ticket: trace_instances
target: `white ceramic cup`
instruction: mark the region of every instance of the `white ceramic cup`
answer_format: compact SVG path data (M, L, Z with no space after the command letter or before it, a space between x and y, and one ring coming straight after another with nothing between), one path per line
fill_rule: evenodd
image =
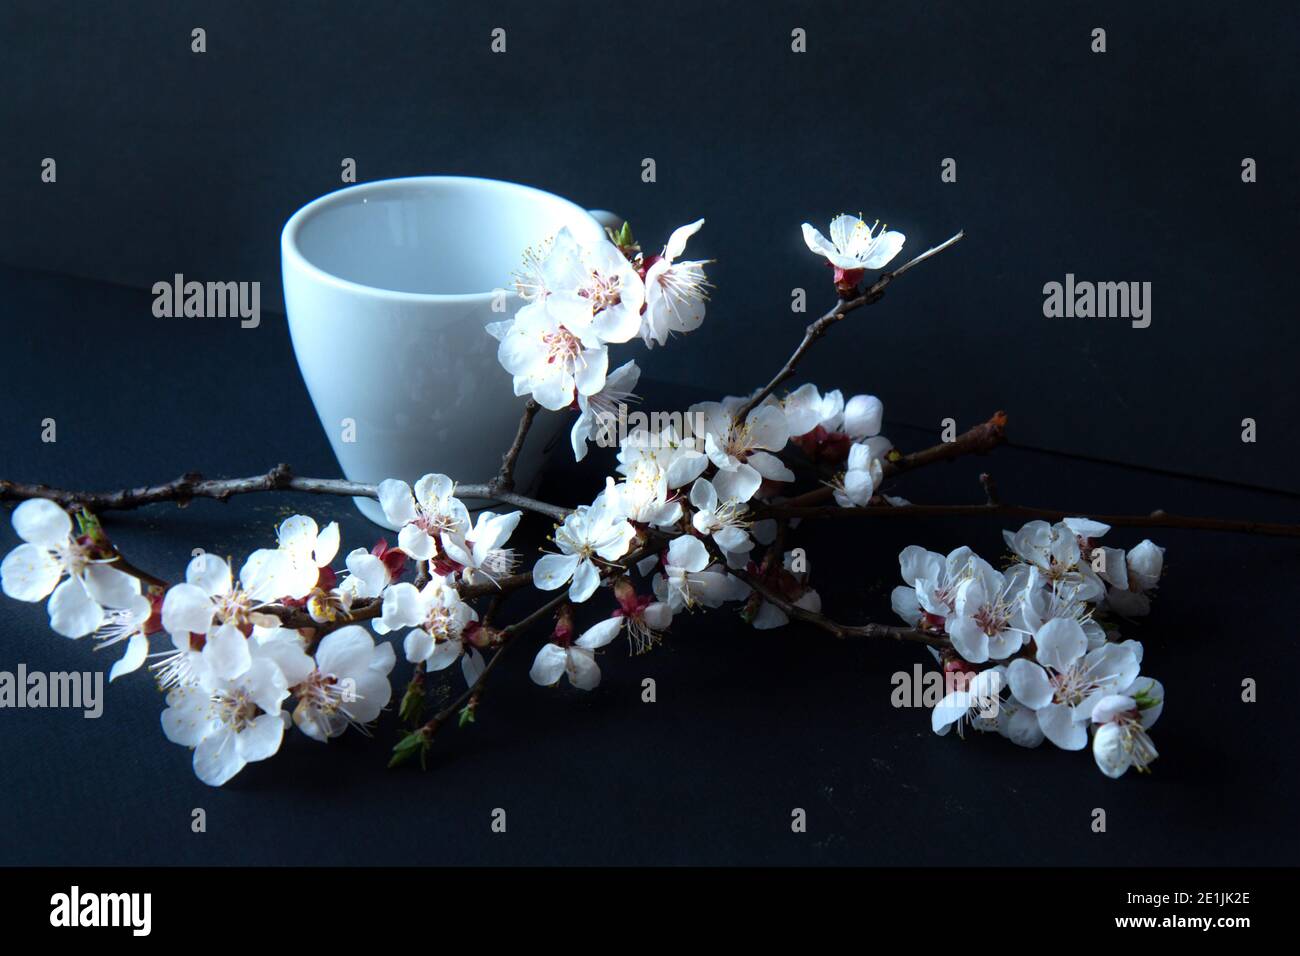
M310 396L345 476L366 483L396 477L412 483L426 472L442 472L461 482L485 482L495 475L521 415L524 399L514 396L510 376L497 362L497 341L485 332L485 324L512 316L519 304L511 280L524 252L567 226L580 238L601 235L604 226L621 222L609 212L586 210L560 197L523 185L471 177L435 176L376 181L344 188L306 204L286 222L281 239L284 298L294 350ZM516 482L524 489L536 478L545 446L555 439L559 416L542 415L517 465ZM357 507L371 520L390 529L376 500L356 498Z

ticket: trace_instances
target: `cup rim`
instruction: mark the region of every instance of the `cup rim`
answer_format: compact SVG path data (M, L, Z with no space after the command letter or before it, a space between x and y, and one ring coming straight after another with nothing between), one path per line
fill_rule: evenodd
M302 228L318 214L336 205L351 201L368 193L384 193L399 187L462 184L484 185L567 205L580 215L591 217L587 211L572 201L538 188L508 181L478 177L451 175L423 175L376 180L345 186L310 201L294 212L286 222L281 232L281 248L282 262L310 275L319 281L331 286L356 293L411 302L477 303L486 301L504 290L508 298L519 294L511 288L462 293L410 292L390 289L349 280L321 268L305 256L299 246L298 239Z

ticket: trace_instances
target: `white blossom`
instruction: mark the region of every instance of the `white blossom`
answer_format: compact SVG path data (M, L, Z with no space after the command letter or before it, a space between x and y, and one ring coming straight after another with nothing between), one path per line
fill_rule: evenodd
M599 393L604 386L608 364L608 351L592 323L591 302L577 293L557 292L523 305L510 322L490 325L487 331L499 337L498 361L513 377L515 395L530 395L545 408L556 411L567 408L574 402L575 393L589 396Z
M701 219L674 230L660 256L653 259L645 275L645 309L641 317L640 335L648 348L665 344L672 333L690 333L701 325L705 315L709 284L704 273L705 261L678 261L689 238L700 229L705 220Z
M1004 539L1013 552L1024 562L1038 569L1048 581L1058 583L1064 588L1074 592L1072 596L1081 601L1094 601L1104 593L1104 585L1088 563L1084 562L1078 538L1075 532L1064 522L1053 525L1037 519L1028 523L1015 533L1003 531Z
M24 501L15 508L11 519L15 531L24 542L8 554L0 565L0 579L5 594L20 601L37 602L49 597L48 611L51 629L64 637L79 638L95 631L104 621L105 608L128 608L141 591L139 581L96 557L90 545L74 535L72 520L66 511L52 501L37 498Z
M398 582L385 590L377 631L385 633L402 628L411 628L404 639L404 650L407 661L424 662L429 670L442 670L458 660L466 650L466 638L470 627L478 621L477 612L460 598L459 594L446 578L435 574L421 589L408 582Z
M636 336L640 329L642 307L645 301L645 288L637 271L618 248L604 236L588 241L579 240L565 227L539 249L526 251L523 270L516 277L516 287L524 301L544 300L557 292L586 299L590 326L602 342L623 343Z
M137 594L126 608L106 610L100 627L94 632L95 651L103 650L124 642L126 646L122 656L113 664L109 674L109 682L122 675L136 671L148 657L149 643L145 630L153 611L153 605L149 598L142 594Z
M646 428L638 428L625 437L620 446L617 471L625 476L630 476L648 462L656 473L662 472L668 490L679 488L692 483L709 466L709 459L701 450L704 440L703 436L681 436L670 422L655 433Z
M608 373L600 391L590 396L579 394L577 400L580 414L571 428L570 441L577 461L581 461L587 456L587 443L596 438L611 444L615 441L619 407L634 399L633 391L640 377L640 369L633 360Z
M221 786L240 771L247 763L266 759L278 751L285 727L281 705L288 696L288 681L278 665L254 643L255 653L248 667L236 678L224 679L210 675L203 683L176 686L167 694L167 706L161 718L164 735L172 742L194 749L193 766L197 777L210 786Z
M1071 619L1058 618L1049 621L1034 634L1036 662L1020 657L1009 664L1007 672L1010 687L1017 700L1035 712L1040 727L1045 736L1061 749L1080 750L1087 744L1087 723L1097 702L1104 697L1130 685L1138 673L1138 663L1131 648L1110 643L1091 651L1087 651L1087 638L1079 624Z
M781 403L787 419L787 428L790 436L801 436L809 433L820 427L829 432L838 432L842 428L845 405L842 393L838 390L827 391L824 396L814 384L808 383L791 392Z
M881 439L871 439L866 442L852 444L843 476L831 485L836 503L842 507L864 507L869 503L883 479L883 454L888 451L888 441Z
M1121 693L1107 696L1098 701L1092 712L1092 721L1095 726L1092 749L1097 766L1108 777L1119 778L1132 766L1144 773L1159 754L1147 731L1157 720L1163 709L1164 690L1160 682L1150 678L1139 677Z
M333 631L322 638L315 652L315 665L309 674L291 689L298 701L293 713L294 724L309 737L322 742L342 734L349 725L361 728L376 719L391 698L391 687L388 676L395 664L395 655L391 643L384 642L377 645L369 633L359 625L349 625Z
M491 511L484 511L479 514L472 530L443 534L443 550L446 557L462 566L461 577L467 584L483 580L495 582L499 578L512 572L517 560L514 550L504 547L522 516L522 512L516 511L499 515Z
M173 637L178 650L190 648L190 634L203 635L202 660L218 679L233 680L246 671L251 662L247 636L255 627L277 627L279 619L262 611L265 606L285 597L301 597L288 592L295 580L293 567L288 556L280 550L263 550L252 553L241 570L238 583L233 581L229 565L215 555L204 553L193 558L187 567L186 580L167 589L162 605L162 626Z
M289 556L290 571L286 573L290 582L288 595L299 596L307 594L317 585L321 569L329 566L337 554L340 542L338 522L331 522L323 529L318 529L317 523L310 516L294 515L284 521L278 528L278 548Z
M956 651L969 663L978 664L992 659L1002 660L1018 652L1029 636L1022 608L1023 582L1016 576L1002 574L982 559L972 555L966 566L967 577L958 587L952 613L946 618L945 627Z
M455 495L454 481L445 475L433 473L425 475L416 482L414 493L406 482L393 479L382 480L377 489L379 501L387 520L399 528L399 548L416 560L428 560L440 553L439 538L444 533L468 530L470 522L468 509Z
M1110 585L1106 593L1106 604L1118 614L1125 617L1146 616L1150 610L1150 592L1156 588L1163 571L1163 549L1149 540L1143 540L1140 544L1127 552L1117 549L1107 549L1106 571L1100 574Z
M605 489L594 503L637 523L663 528L673 527L680 519L682 514L681 504L669 490L666 474L653 459L643 457L633 461L622 481L617 482L607 476Z
M710 558L704 544L694 536L685 535L672 539L664 556L662 573L655 577L653 584L656 596L675 612L696 606L717 607L725 601L743 598L748 594L748 587L718 566L710 567Z
M1086 635L1089 650L1102 646L1106 640L1106 632L1093 617L1094 605L1077 599L1077 589L1063 584L1059 581L1048 582L1040 570L1028 565L1020 564L1011 566L1006 572L1007 578L1023 583L1021 611L1024 617L1026 629L1032 634L1053 618L1065 618L1077 621Z
M941 624L954 611L958 589L963 581L966 568L973 556L968 547L957 548L946 557L916 546L909 546L899 554L900 569L905 585L894 589L891 599L893 610L908 624L915 627L928 615L930 625Z
M782 450L789 441L789 427L785 413L778 402L764 402L747 414L743 423L735 420L745 400L738 397L729 397L720 402L699 403L687 409L690 414L703 416L705 451L710 461L719 469L732 469L743 463L753 467L765 478L776 481L793 481L795 476L772 452Z
M554 540L561 553L544 555L534 567L534 584L542 590L554 590L571 582L568 593L571 601L581 603L588 599L600 584L600 572L595 562L597 558L611 563L624 556L636 532L630 523L615 509L603 505L580 507L570 514L555 532Z
M970 720L995 721L1002 702L1000 694L1005 684L1005 671L1000 665L969 676L960 687L952 690L941 699L932 710L931 718L932 730L939 735L945 735L955 726L959 736L963 736L965 724Z
M861 218L842 213L830 223L830 240L808 222L802 225L803 235L808 248L813 252L824 257L834 266L845 271L883 268L899 253L906 239L902 233L879 228L879 221L870 227Z
M702 478L697 479L691 488L690 501L696 510L691 522L699 533L710 536L724 553L749 552L754 544L746 531L748 523L744 518L748 510L747 503L757 491L762 481L761 475L749 465L741 464L732 469L719 471L712 481Z
M551 686L557 683L562 676L567 676L572 687L584 690L592 690L600 684L601 673L595 658L595 650L610 643L618 633L621 623L617 618L609 618L592 627L566 647L556 643L545 643L538 652L529 673L530 678L536 683L543 686Z

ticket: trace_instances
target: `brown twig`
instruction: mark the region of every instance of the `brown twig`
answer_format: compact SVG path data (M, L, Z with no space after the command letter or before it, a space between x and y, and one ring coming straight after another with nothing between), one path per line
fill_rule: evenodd
M482 673L475 683L420 729L430 738L438 727L464 706L469 700L478 698L489 674L504 651L512 642L513 637L556 609L568 599L566 590L523 619L501 630L501 641ZM659 536L655 534L639 548L615 562L602 574L602 580L608 582L622 574L659 547ZM489 616L498 610L496 600L488 611Z
M502 492L511 492L514 487L514 473L516 463L534 419L541 406L531 397L526 403L514 438L511 445L503 457L500 471L492 484Z
M998 411L987 421L971 428L959 435L952 442L942 442L916 452L886 460L883 464L883 474L886 479L930 465L972 454L985 455L1005 441L1007 420L1005 413ZM824 486L776 505L759 505L756 509L764 515L790 514L789 509L814 506L833 499L833 489Z
M274 605L261 609L280 618L282 626L290 629L309 628L318 628L325 632L345 625L376 618L382 611L382 601L378 599L363 599L351 608L347 615L342 615L334 621L323 623L316 622L304 608L279 605ZM467 601L490 595L505 595L532 584L532 572L521 572L498 579L494 582L455 585L462 600ZM421 586L417 577L417 586Z
M940 648L949 647L950 643L945 636L912 628L874 623L859 625L848 625L837 622L820 613L801 608L770 589L754 575L745 570L734 570L733 573L761 595L766 600L778 607L789 616L812 624L840 639L855 637L882 638L924 644Z
M777 374L764 387L741 406L735 414L734 419L737 423L743 423L750 412L769 396L784 382L794 375L796 367L815 342L828 332L830 328L856 309L875 303L882 297L887 286L911 269L954 245L965 237L963 230L944 242L924 252L897 269L883 273L864 291L851 299L842 299L830 310L806 327L804 338Z
M502 630L502 640L474 684L470 686L455 700L440 711L420 729L429 737L444 723L459 711L467 702L480 696L488 677L506 650L513 642L512 638L552 612L568 599L566 593L562 593L549 601L526 617Z
M786 504L766 506L764 516L794 518L897 518L979 516L997 516L1057 522L1071 516L1083 516L1116 527L1184 529L1251 534L1266 536L1300 538L1300 525L1170 514L1160 509L1146 514L1100 514L1084 510L1072 511L995 502L986 502L981 504L872 506L844 508L832 506L790 506Z
M224 501L236 495L263 492L280 491L353 497L378 498L377 485L340 479L326 479L294 476L289 465L281 463L264 474L242 478L208 479L193 471L165 483L106 492L78 491L55 488L42 484L31 484L0 480L0 501L19 501L34 498L50 499L69 509L83 507L95 513L130 510L161 502L174 502L183 507L194 499L203 498ZM507 489L498 488L495 481L486 483L457 485L457 494L462 497L494 500L561 520L572 510L513 493Z

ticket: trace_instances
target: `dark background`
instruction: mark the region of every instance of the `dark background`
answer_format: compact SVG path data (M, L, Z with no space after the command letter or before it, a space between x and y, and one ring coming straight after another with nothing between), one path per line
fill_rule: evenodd
M1170 510L1300 521L1294 462L1296 15L1292 3L1192 9L1186 4L673 4L646 6L512 4L7 4L0 11L0 314L10 343L0 356L2 477L97 489L163 479L189 469L234 476L289 460L301 474L337 474L276 315L249 331L232 321L153 319L148 287L160 279L261 280L265 309L279 307L278 229L301 203L339 186L339 161L356 157L360 179L459 172L522 181L626 214L649 247L696 215L709 220L689 251L715 258L716 295L703 329L669 349L634 353L647 370L646 408L669 408L766 379L808 320L789 313L790 288L807 287L811 311L830 305L825 268L803 247L798 223L859 210L908 233L901 261L965 227L970 239L908 277L811 355L808 379L885 399L888 432L904 449L930 444L943 416L964 426L1006 407L1018 447L910 479L898 491L918 500L976 500L978 470L991 468L1008 499L1093 512ZM611 647L598 692L543 691L527 681L531 645L503 664L476 727L440 737L429 774L382 772L393 715L367 740L351 735L323 747L294 734L276 757L215 792L194 781L187 752L161 738L158 699L140 673L109 688L101 721L65 712L0 712L0 863L742 862L903 863L1294 863L1294 748L1288 730L1293 631L1287 609L1299 563L1293 542L1181 532L1152 535L1169 548L1167 577L1151 621L1135 631L1172 697L1155 735L1163 754L1151 779L1104 780L1086 754L1024 753L997 738L934 739L926 713L889 707L890 674L923 659L913 648L847 646L796 627L757 635L721 613L690 620L660 652L628 663ZM343 521L345 548L372 541L377 532L341 501L266 497L110 517L110 532L139 564L175 578L194 547L239 555L268 542L276 521L298 509ZM846 536L809 528L805 541L827 603L845 620L886 619L901 545L1002 551L995 522L863 525ZM1042 317L1042 283L1078 278L1153 282L1154 323ZM78 670L102 662L47 629L44 608L5 603L0 669ZM557 462L548 480L554 498L576 502L599 474ZM1242 678L1261 680L1260 703L1240 703ZM508 54L488 52L492 27L508 29ZM190 808L208 809L208 833L190 834ZM509 834L488 832L493 807L508 810ZM658 679L659 703L640 703L641 678ZM809 833L790 833L791 808L808 810ZM1089 831L1093 807L1109 810L1108 834ZM1259 161L1259 183L1240 182L1242 157ZM957 158L958 183L940 183L940 160ZM794 26L808 30L808 54L789 52ZM190 53L192 27L208 30L208 53ZM1088 51L1094 26L1107 28L1108 53ZM1245 416L1259 420L1259 443L1239 441ZM42 418L58 420L58 443L39 442ZM39 182L44 156L58 160L58 183ZM1032 448L1078 453L1145 469L1066 458ZM640 182L644 156L657 159L658 183Z

